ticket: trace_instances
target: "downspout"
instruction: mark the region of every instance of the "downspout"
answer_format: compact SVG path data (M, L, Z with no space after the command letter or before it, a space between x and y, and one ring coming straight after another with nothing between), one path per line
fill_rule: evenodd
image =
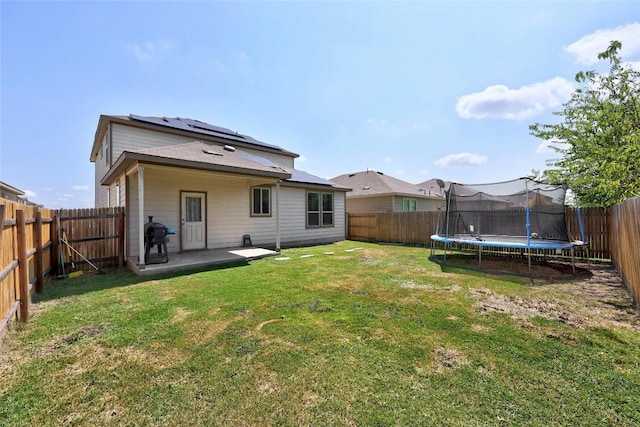
M278 253L281 249L280 234L280 179L276 183L276 248L275 248Z
M531 276L531 258L530 235L530 210L529 201L527 180L525 180L526 200L526 226L527 238L528 260L528 264L529 276Z

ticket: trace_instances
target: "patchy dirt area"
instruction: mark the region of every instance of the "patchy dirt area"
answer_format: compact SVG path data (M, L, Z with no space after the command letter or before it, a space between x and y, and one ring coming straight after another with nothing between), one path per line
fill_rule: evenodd
M486 255L482 256L480 262L477 254L453 254L448 256L444 264L442 255L437 257L437 261L445 266L467 268L494 274L506 274L529 277L529 260L525 257L514 258L509 256L502 257ZM576 263L575 274L571 262L564 262L549 260L545 260L539 257L532 257L531 262L531 276L533 280L546 282L563 281L574 281L577 279L586 279L592 276L591 267L584 264Z
M535 296L526 298L495 293L486 289L471 289L472 296L476 299L476 306L479 311L488 312L504 312L515 318L525 318L537 316L559 321L578 328L589 326L594 327L620 326L640 331L640 310L635 306L628 290L621 281L613 267L607 264L576 265L580 272L574 276L570 274L552 277L546 281L534 281Z

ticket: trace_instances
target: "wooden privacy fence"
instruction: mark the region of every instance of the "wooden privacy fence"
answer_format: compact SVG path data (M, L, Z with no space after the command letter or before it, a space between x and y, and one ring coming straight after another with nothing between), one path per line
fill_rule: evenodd
M0 238L0 337L2 337L9 323L16 318L26 320L29 315L30 298L32 291L41 292L45 284L53 278L59 277L77 270L92 270L94 265L99 268L111 267L124 265L125 218L124 208L54 210L23 205L0 198L0 223L2 227ZM75 251L59 242L61 237L65 238Z
M636 304L640 304L640 196L626 200L613 208L611 214L610 233L610 237L612 244L612 261L623 281L630 291Z
M51 263L54 246L51 236L51 232L53 220L53 211L45 209L17 204L4 199L0 199L0 222L2 229L0 236L0 337L2 337L7 326L16 316L20 319L25 320L29 317L30 295L33 288L40 292L53 271L53 267Z
M429 211L415 212L388 212L366 213L348 213L348 227L347 234L349 239L359 241L393 243L409 245L418 245L431 246L430 235L435 234L437 222L442 225L444 213ZM609 211L604 208L582 208L581 213L585 235L588 245L590 258L603 259L611 259L609 240ZM573 237L579 240L581 236L578 220L577 208L566 208L566 218L569 230ZM577 251L586 257L586 248ZM440 248L440 243L435 245Z
M119 266L124 266L125 219L123 206L118 208L76 209L64 209L55 211L56 223L53 231L57 233L56 240L61 237L93 264L99 268ZM76 253L65 245L60 245L60 262L56 262L59 275L63 274L62 267L69 269L92 270L92 266Z

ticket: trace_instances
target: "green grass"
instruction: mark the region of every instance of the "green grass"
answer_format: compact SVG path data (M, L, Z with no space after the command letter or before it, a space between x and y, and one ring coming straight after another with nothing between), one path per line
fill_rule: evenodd
M603 320L599 317L606 304L583 300L568 292L573 284L531 285L528 278L489 275L441 267L429 261L427 249L376 245L348 241L332 245L284 250L288 262L269 258L234 267L141 279L127 272L81 276L52 284L36 297L34 317L27 324L18 324L3 344L0 368L0 425L14 426L105 425L251 425L259 426L518 425L640 425L640 331L632 322ZM489 309L496 300L541 307L540 315L520 316L516 311ZM550 307L561 309L564 317L555 318ZM582 319L580 324L562 319Z

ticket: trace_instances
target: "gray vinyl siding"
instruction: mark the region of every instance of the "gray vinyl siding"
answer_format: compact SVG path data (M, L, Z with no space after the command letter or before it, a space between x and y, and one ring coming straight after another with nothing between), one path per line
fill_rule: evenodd
M100 182L108 170L105 159L106 145L107 145L109 132L107 131L102 141L100 148L100 152L97 157L95 163L95 172L94 199L95 207L98 208L106 207L107 205L108 187L100 185Z
M345 193L336 191L314 189L309 191L332 192L334 196L334 225L331 227L322 227L306 228L306 195L308 190L304 188L284 187L284 185L281 189L280 218L281 216L280 227L281 245L284 247L288 246L303 245L340 241L345 239Z
M154 220L174 229L176 234L171 236L167 248L170 253L180 251L181 227L181 191L204 193L206 198L206 221L207 245L208 249L242 246L244 234L251 234L253 243L257 245L267 242L275 241L275 215L268 217L250 217L250 192L252 186L267 184L265 180L241 178L168 168L144 166L144 223L151 214ZM137 173L130 178L129 210L130 244L130 254L138 255L138 232ZM273 189L272 194L272 206L275 211L275 194Z
M180 251L181 225L181 191L200 192L206 194L206 218L207 248L211 249L243 246L243 235L250 234L254 246L276 247L276 187L274 182L264 179L183 170L175 168L163 168L155 166L144 166L144 222L148 222L148 216L153 215L153 221L174 228L176 234L169 237L167 248L169 253ZM280 193L280 224L281 246L337 241L345 239L345 197L343 192L334 192L334 227L306 228L306 189L281 186ZM128 218L127 222L129 231L128 247L130 256L138 256L138 203L137 199L138 177L137 173L129 177ZM251 216L251 189L255 186L271 186L271 216L259 217Z
M194 135L194 137L185 137L144 129L118 124L112 124L113 146L113 157L114 162L125 151L139 150L181 144L196 141L207 141ZM294 160L292 157L245 148L242 149L265 158L285 168L293 169ZM223 145L223 143L217 143ZM233 145L233 143L228 144Z
M394 202L393 207L395 212L402 212L404 209L404 199L411 199L416 200L416 211L437 211L438 206L442 206L442 201L434 199L427 199L408 196L394 196Z
M383 196L357 197L347 197L346 200L347 212L351 213L372 212L392 212L394 208L393 197L389 195Z

